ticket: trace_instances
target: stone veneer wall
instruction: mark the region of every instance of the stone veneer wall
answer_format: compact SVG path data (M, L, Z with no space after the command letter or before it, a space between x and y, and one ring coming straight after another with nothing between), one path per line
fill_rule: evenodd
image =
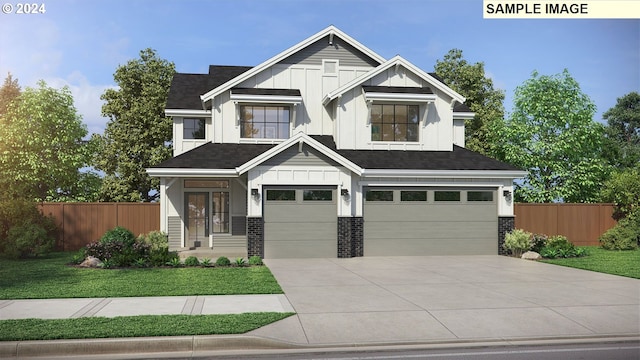
M264 222L262 217L247 217L247 247L248 257L254 256L258 256L264 259Z
M503 247L506 233L514 229L515 225L515 217L513 216L498 217L498 255L509 255L510 251L504 249Z
M346 258L363 256L363 217L338 217L337 254L338 258Z

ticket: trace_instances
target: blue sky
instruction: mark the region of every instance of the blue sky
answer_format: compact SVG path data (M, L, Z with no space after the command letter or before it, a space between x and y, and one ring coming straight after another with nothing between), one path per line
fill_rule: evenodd
M333 24L386 59L398 54L425 71L432 71L436 61L453 48L460 48L468 62L484 62L487 74L506 95L505 109L511 111L514 89L531 76L534 70L546 75L558 74L566 67L599 109L594 120L600 120L603 112L615 105L616 99L632 91L640 91L640 20L483 20L481 0L246 0L241 1L201 0L43 0L46 14L0 14L0 75L4 78L9 71L17 78L22 86L33 86L41 78L57 88L67 84L74 94L75 104L91 132L102 133L107 120L100 116L101 95L108 87L114 87L113 74L117 66L138 57L139 51L148 47L156 49L161 57L174 62L178 72L206 72L209 64L254 66Z

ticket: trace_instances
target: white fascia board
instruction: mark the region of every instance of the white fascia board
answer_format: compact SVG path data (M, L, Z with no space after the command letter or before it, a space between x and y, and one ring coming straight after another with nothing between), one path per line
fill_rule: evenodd
M368 92L364 94L366 100L381 101L393 101L400 102L398 101L413 102L432 102L436 100L436 94L421 94L399 93L392 93L372 92Z
M196 169L174 168L150 168L145 170L150 176L155 177L237 177L238 175L235 169Z
M511 170L400 170L378 169L364 169L361 177L385 177L408 178L496 178L511 179L522 178L529 173L525 171Z
M354 163L339 155L319 142L301 132L296 134L292 137L235 169L238 175L243 174L267 160L287 149L297 143L306 143L326 156L358 175L362 174L362 169Z
M293 96L271 95L259 95L237 94L231 94L230 100L235 101L241 102L262 103L279 103L294 104L298 104L302 102L302 96Z
M474 119L475 117L475 113L473 112L454 112L453 115L453 119Z
M184 109L165 109L165 115L168 116L186 116L184 117L190 116L207 117L211 115L211 111L210 110L206 110Z
M394 66L401 65L430 84L437 89L443 92L459 103L464 103L465 98L427 73L412 64L397 54L396 56L385 63L358 77L331 92L327 93L323 99L323 104L326 105L339 96L370 79Z
M332 25L271 58L247 71L235 78L223 84L201 96L201 100L204 102L211 100L217 95L246 80L283 60L293 54L321 39L332 34L339 37L357 49L382 64L386 60Z

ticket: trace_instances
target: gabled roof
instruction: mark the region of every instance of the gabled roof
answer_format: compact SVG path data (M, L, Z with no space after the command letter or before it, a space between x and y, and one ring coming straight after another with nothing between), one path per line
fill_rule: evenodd
M245 66L228 66L210 65L208 74L199 74L177 73L173 77L168 96L165 109L202 109L203 105L200 96L211 89L232 79L252 68Z
M447 86L441 81L429 74L425 72L398 55L395 56L395 57L377 67L330 92L323 98L323 104L327 104L344 93L356 87L365 83L365 82L389 69L394 66L401 66L405 68L421 78L435 88L443 92L459 103L464 103L465 98Z
M260 64L252 68L248 71L214 88L201 96L203 102L209 101L219 94L234 87L255 75L285 59L295 53L323 38L327 36L337 36L347 43L379 63L383 63L385 59L332 25L271 58Z

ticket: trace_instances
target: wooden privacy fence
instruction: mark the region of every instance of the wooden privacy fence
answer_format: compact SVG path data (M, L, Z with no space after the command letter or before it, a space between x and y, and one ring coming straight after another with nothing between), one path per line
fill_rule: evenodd
M56 249L63 251L73 251L78 250L89 243L97 240L108 230L118 226L125 227L137 235L160 229L160 208L159 203L44 203L39 206L43 213L54 217L60 231L56 243Z
M574 245L583 246L599 245L598 237L617 223L612 217L614 208L613 204L575 204L557 203L531 204L517 203L515 207L515 227L526 230L530 232L550 235L565 235Z
M53 216L60 230L56 244L57 250L68 251L75 251L89 243L97 240L108 230L118 226L122 226L130 230L136 235L160 229L160 203L44 203L39 206L44 214ZM598 245L598 237L608 229L612 227L617 223L611 218L613 211L613 204L527 204L517 203L515 207L515 227L536 233L541 233L549 235L565 235L570 241L579 246Z

